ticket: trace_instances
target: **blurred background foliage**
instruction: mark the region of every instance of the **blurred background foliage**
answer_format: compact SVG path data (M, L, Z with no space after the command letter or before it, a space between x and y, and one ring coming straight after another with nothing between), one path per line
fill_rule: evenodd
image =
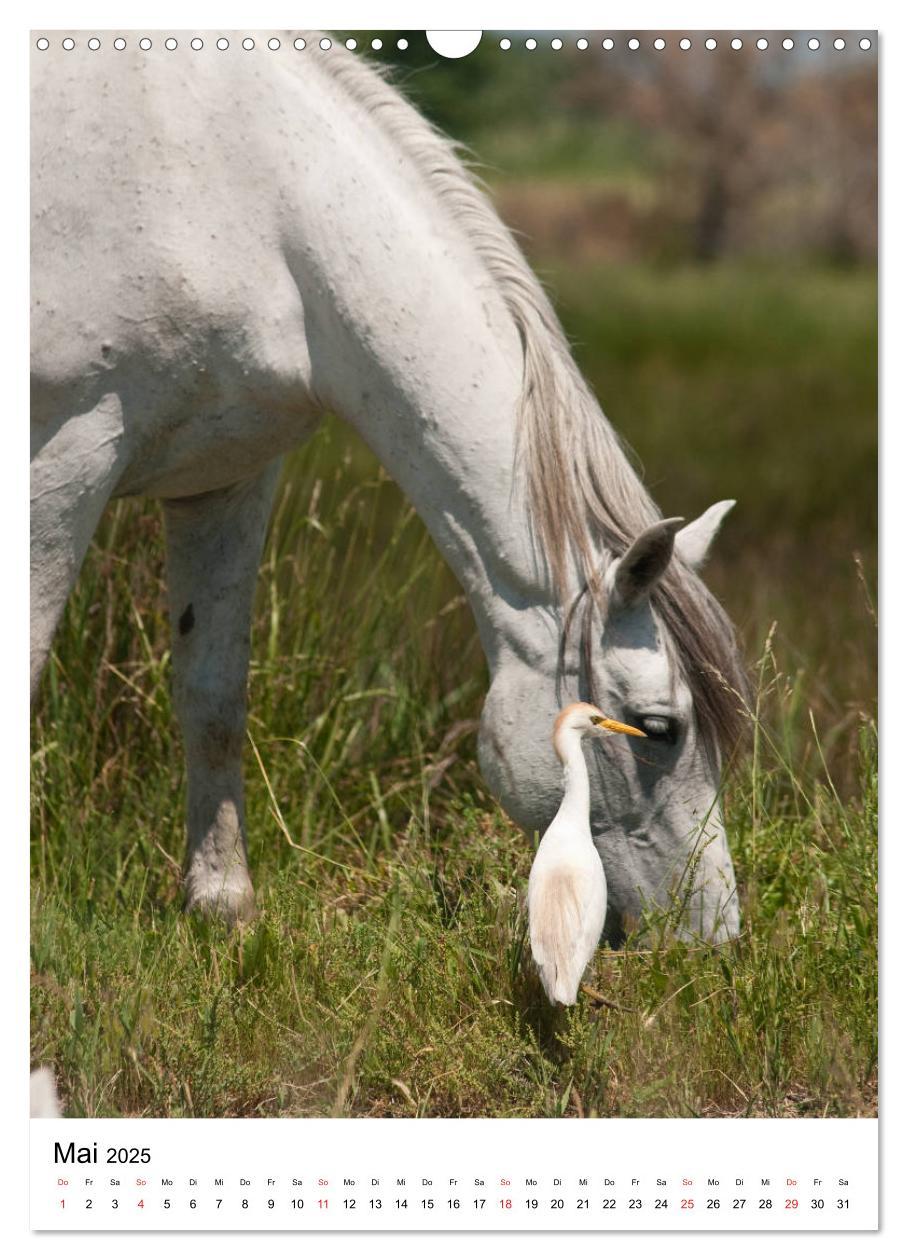
M541 36L534 52L524 48L516 33L507 52L499 47L499 33L486 33L476 52L461 60L442 59L429 47L423 32L384 32L382 51L371 54L394 67L395 80L430 119L473 151L483 175L501 195L506 218L532 239L548 240L572 259L706 261L727 257L795 257L845 263L873 261L876 250L876 151L877 97L875 53L860 51L854 31L845 50L835 51L828 33L816 52L806 49L802 33L791 51L780 50L781 32L770 37L772 52L758 50L751 36L739 51L729 48L727 36L710 52L698 37L687 52L677 49L681 32L665 34L667 48L657 51L646 38L634 52L620 39L606 52L596 35L587 50L576 49L576 34L563 34L564 48L555 53ZM366 52L373 33L356 33Z

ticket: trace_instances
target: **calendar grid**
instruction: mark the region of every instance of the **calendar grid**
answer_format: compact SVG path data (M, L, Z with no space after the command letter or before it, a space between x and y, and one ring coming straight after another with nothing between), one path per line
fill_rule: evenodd
M363 1229L588 1230L865 1230L877 1228L877 1121L876 1120L600 1120L582 1121L386 1120L171 1120L33 1121L31 1139L32 1228L38 1230L359 1230Z

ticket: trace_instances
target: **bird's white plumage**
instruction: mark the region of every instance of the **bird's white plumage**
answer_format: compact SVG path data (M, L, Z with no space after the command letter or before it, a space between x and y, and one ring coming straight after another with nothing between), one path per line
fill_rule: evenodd
M530 874L528 898L531 949L546 993L551 1001L568 1005L575 1002L583 974L597 947L605 921L607 902L607 886L601 860L592 842L588 818L578 827L570 809L558 815L544 836Z
M641 736L642 732L607 719L592 705L580 703L568 706L557 717L552 740L557 754L564 765L564 794L561 806L542 839L531 869L528 890L528 910L531 950L549 1001L570 1005L575 1002L583 974L598 945L605 922L607 903L607 885L602 863L592 839L589 818L590 807L588 774L581 743L585 736L620 731ZM609 729L603 729L602 722L609 722Z

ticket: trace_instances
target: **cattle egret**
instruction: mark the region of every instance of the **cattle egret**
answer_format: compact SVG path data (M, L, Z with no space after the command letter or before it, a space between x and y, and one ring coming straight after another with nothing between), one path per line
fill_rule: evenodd
M531 869L528 890L528 906L531 949L546 993L551 1003L574 1004L584 971L600 940L606 916L607 886L601 859L593 843L590 825L590 796L588 772L581 742L586 736L605 736L616 733L645 737L645 732L607 717L596 707L586 703L574 703L561 710L554 724L553 745L564 768L562 804L542 838Z

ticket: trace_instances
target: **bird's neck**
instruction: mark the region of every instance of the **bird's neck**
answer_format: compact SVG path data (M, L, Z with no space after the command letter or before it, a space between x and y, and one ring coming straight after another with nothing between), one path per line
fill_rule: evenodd
M588 820L590 809L590 793L588 772L580 735L575 732L565 732L557 749L563 764L563 786L564 792L562 809L568 810Z

